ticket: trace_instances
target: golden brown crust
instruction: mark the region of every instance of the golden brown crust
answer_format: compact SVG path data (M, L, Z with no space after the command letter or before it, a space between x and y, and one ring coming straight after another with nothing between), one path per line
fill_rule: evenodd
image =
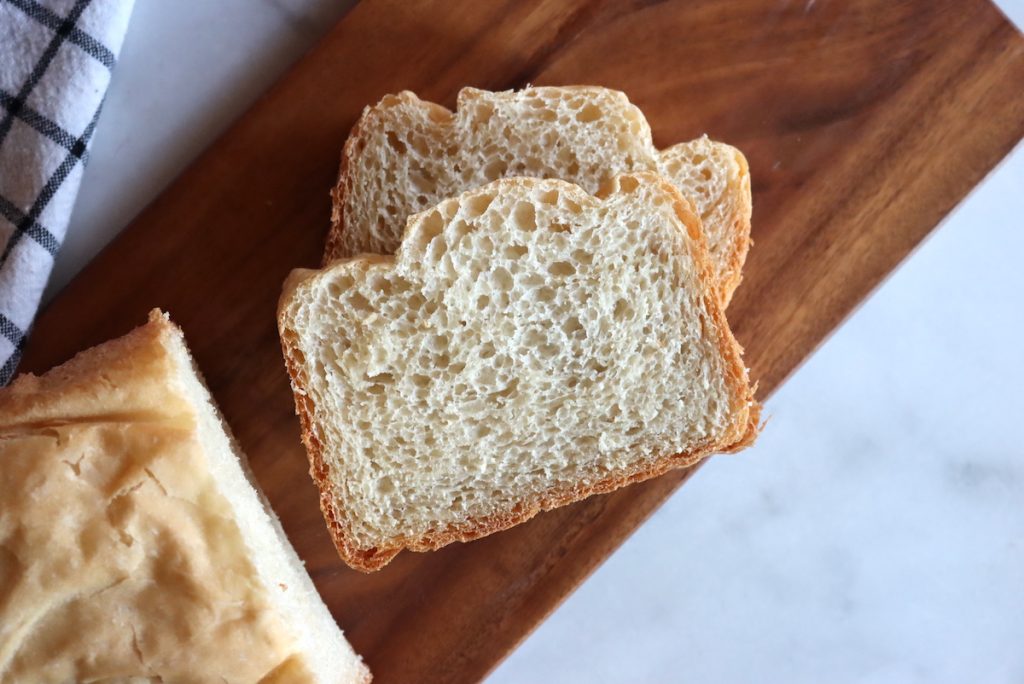
M346 237L346 215L347 197L352 191L354 182L350 169L357 154L366 143L364 132L375 119L381 116L383 104L388 101L399 101L406 105L417 105L435 114L434 120L454 117L456 113L438 104L421 100L411 91L403 91L397 94L385 96L377 105L366 107L351 131L342 151L337 184L331 189L332 205L332 226L327 236L322 261L323 268L336 260L349 255L345 247ZM740 172L735 180L730 183L740 204L733 217L731 247L726 270L716 276L718 296L723 309L727 308L735 290L742 280L742 271L751 243L751 213L752 207L749 168L747 160L737 148L731 148L735 153ZM597 86L567 86L564 88L587 89L597 89Z
M309 381L304 369L303 356L298 347L294 331L287 327L283 315L279 313L278 321L281 334L282 350L287 370L290 376L298 416L300 421L302 441L306 449L310 464L310 475L318 489L320 506L324 519L340 557L351 567L367 572L386 565L401 549L397 549L385 557L378 554L376 549L361 549L351 544L340 520L342 513L335 505L335 498L328 474L329 468L324 458L323 442L316 429L314 404L307 391Z
M596 195L602 199L619 190L623 181L631 178L655 183L673 197L674 209L687 231L685 244L698 268L702 300L717 334L719 351L727 365L727 377L733 399L731 408L736 420L720 441L708 443L682 454L668 454L636 464L629 471L616 473L591 485L577 484L571 487L553 488L533 499L520 501L510 510L450 525L415 538L402 537L385 547L361 548L351 538L344 523L346 513L335 499L324 455L323 441L317 433L314 404L307 391L309 385L295 331L290 327L287 317L287 304L300 284L321 272L297 269L286 279L278 309L278 322L284 357L290 375L304 441L311 464L310 473L320 492L321 509L339 555L350 567L363 572L373 572L385 566L402 550L432 551L457 541L471 541L525 522L539 513L658 476L672 469L689 466L714 453L732 453L752 444L760 430L760 406L756 401L742 361L742 349L732 336L720 304L717 284L700 221L689 202L671 182L652 172L619 175ZM396 260L393 256L364 255L340 261L337 265L363 263L387 264ZM492 185L524 185L531 180L512 178L495 181ZM406 234L417 223L415 214L407 221ZM579 188L566 183L579 192Z
M356 148L363 139L362 131L369 117L373 116L374 108L365 107L359 119L350 132L342 151L338 181L331 191L332 205L332 226L326 238L325 249L321 265L326 268L343 250L343 238L345 234L344 217L345 197L350 192L353 181L349 170Z
M719 287L721 306L723 310L727 308L735 291L742 280L742 269L752 243L751 236L752 196L750 182L749 165L744 155L737 148L732 148L740 171L736 180L737 188L733 195L740 200L740 205L734 215L731 234L732 238L728 267L720 276L721 280Z
M39 394L52 392L62 394L66 399L66 411L70 414L79 411L85 413L91 410L89 403L94 392L95 378L107 376L110 369L121 368L137 349L156 348L158 339L173 332L174 327L163 313L155 309L149 315L148 323L135 329L123 336L80 352L64 363L39 376L28 373L20 374L0 394L0 428L7 423L7 418L17 415L23 421L26 416L31 416ZM148 397L132 397L123 392L113 392L108 401L115 402L117 408L131 408L135 410L147 410L161 408L156 404L139 406L139 400Z

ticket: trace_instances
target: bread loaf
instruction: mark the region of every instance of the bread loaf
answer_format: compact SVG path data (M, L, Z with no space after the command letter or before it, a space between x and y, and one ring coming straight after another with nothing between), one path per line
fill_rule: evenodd
M369 673L339 631L255 482L194 367L179 329L155 311L147 324L123 337L86 351L40 377L24 375L0 392L0 682L313 682L334 684L370 681Z

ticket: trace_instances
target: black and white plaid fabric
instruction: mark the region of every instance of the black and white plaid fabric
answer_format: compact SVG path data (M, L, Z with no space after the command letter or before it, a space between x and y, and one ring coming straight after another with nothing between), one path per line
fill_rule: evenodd
M133 0L0 0L0 247L0 386L11 380L56 256L64 237L103 100L130 16Z

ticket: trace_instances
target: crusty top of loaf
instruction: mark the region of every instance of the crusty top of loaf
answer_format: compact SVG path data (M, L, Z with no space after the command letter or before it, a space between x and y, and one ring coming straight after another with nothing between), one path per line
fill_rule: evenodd
M0 538L0 682L58 682L137 678L147 681L315 682L285 618L276 613L255 569L232 509L209 469L197 429L197 417L177 375L183 372L168 349L180 332L162 316L154 315L149 323L126 336L84 352L41 377L25 375L0 392Z
M516 177L555 178L573 182L593 194L619 172L653 171L667 178L692 202L702 220L721 301L725 304L738 284L749 244L750 222L750 183L746 160L736 148L704 137L658 151L653 144L650 128L641 111L621 92L597 86L564 86L493 92L469 88L460 90L456 112L423 100L408 91L384 97L379 103L366 109L346 143L340 177L334 192L333 227L328 237L323 263L364 252L394 253L408 217L444 199L500 178Z

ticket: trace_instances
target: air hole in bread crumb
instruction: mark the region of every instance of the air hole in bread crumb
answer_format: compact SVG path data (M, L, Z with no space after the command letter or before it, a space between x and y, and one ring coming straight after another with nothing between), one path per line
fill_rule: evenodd
M436 189L437 184L436 180L430 172L423 169L416 168L409 171L409 180L419 193L433 193Z
M557 189L553 189L540 193L539 200L543 203L548 204L553 206L557 206L560 195Z
M556 222L552 222L549 227L550 232L557 233L562 233L571 232L571 226L565 223Z
M596 121L597 119L601 118L602 114L601 108L591 102L586 105L576 115L576 120L584 123Z
M618 182L619 188L622 193L631 193L639 187L639 181L634 176L630 176L620 176Z
M470 217L477 217L484 213L494 200L494 195L488 194L479 194L468 198L465 202L465 208Z
M577 273L575 268L570 262L559 261L561 262L555 262L549 265L547 269L549 274L562 277L567 277Z
M412 287L411 283L407 280L399 276L392 274L388 281L390 288L387 292L394 294L401 294L410 291Z
M546 342L546 338L543 333L536 330L528 330L524 337L524 344L528 347L536 347L545 342Z
M448 349L449 341L448 336L437 334L433 334L428 338L426 346L431 350L437 352L443 352Z
M486 235L480 235L474 242L474 247L483 254L491 254L494 249L493 241ZM483 270L486 267L482 259L478 262L474 262L474 265L478 267L479 270Z
M494 105L481 103L476 105L475 110L475 117L481 124L485 124L489 122L494 112Z
M435 263L439 262L444 255L447 249L446 243L441 238L436 238L431 241L428 257L430 261Z
M429 147L425 139L426 138L414 136L408 140L408 143L418 155L422 158L428 157L430 153Z
M390 147L394 149L399 154L405 154L407 151L407 145L399 138L397 134L389 130L386 134L387 141Z
M521 277L519 282L525 287L534 288L542 286L546 280L541 274L535 273L528 273Z
M520 230L525 232L534 231L537 227L535 207L530 202L518 201L513 212L513 220L516 227Z
M444 220L440 213L436 211L432 211L426 216L421 225L419 233L424 244L440 234L444 227Z
M492 273L492 280L499 289L506 291L511 290L514 283L513 278L507 269L499 267Z
M618 320L622 320L627 318L631 318L633 313L632 308L624 299L618 299L614 305L613 316Z
M506 387L490 394L489 396L493 398L509 398L516 394L518 387L518 380L513 379Z
M588 251L581 249L576 249L572 251L571 256L573 261L579 264L586 265L591 265L593 261L593 255Z
M460 220L455 222L451 229L454 238L453 242L469 234L472 229L471 225L464 221Z
M438 209L446 220L452 220L459 210L460 206L458 199L454 198L443 201L438 205Z
M505 161L498 159L490 162L485 166L483 170L485 178L489 181L497 180L502 177L507 170L507 164Z
M354 292L349 295L349 303L353 308L362 312L370 312L374 310L365 296L358 292Z
M518 245L514 244L506 247L503 252L505 257L511 259L515 260L525 256L528 252L528 247L524 245Z

